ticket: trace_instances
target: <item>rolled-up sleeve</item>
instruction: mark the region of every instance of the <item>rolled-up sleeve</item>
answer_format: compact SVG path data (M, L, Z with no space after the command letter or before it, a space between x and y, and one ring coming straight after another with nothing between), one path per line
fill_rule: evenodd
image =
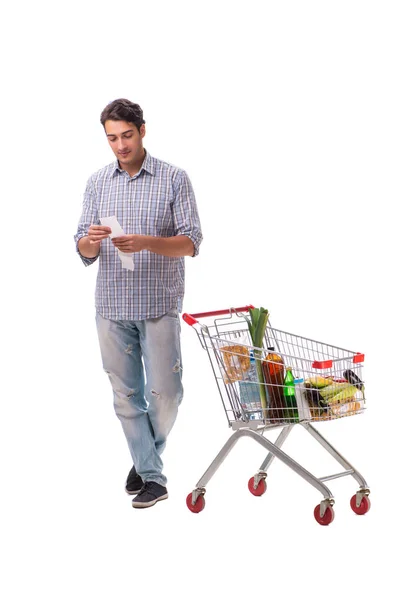
M85 266L89 266L97 260L98 256L91 258L84 257L79 250L78 244L80 239L88 235L88 230L91 224L98 224L99 222L98 212L96 202L96 197L94 187L91 179L89 179L86 186L83 203L82 213L78 225L77 232L74 237L77 251Z
M196 201L192 185L185 171L180 171L174 185L174 189L175 193L172 205L172 210L174 222L175 235L184 235L190 238L194 245L194 256L198 255L200 245L203 239Z

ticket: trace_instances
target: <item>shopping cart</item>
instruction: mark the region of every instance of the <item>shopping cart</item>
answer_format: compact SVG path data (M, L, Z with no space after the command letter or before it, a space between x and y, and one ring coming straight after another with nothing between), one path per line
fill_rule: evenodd
M275 456L323 494L323 499L314 511L314 517L319 524L328 526L334 519L334 497L324 482L349 475L357 481L360 487L350 501L351 508L358 515L365 514L370 508L369 489L363 477L321 434L311 423L317 421L326 421L362 413L365 408L365 400L362 370L364 355L286 332L267 326L262 349L255 348L252 344L246 315L253 306L248 306L195 314L183 314L184 321L194 327L202 346L207 352L218 387L229 425L234 432L217 455L186 500L189 510L194 513L200 513L205 507L205 487L239 439L246 436L253 439L268 450L268 454L255 475L248 482L249 491L255 496L262 496L266 491L267 472ZM332 455L345 470L338 473L317 478L282 450L281 447L295 425L300 425ZM284 389L288 387L283 378L289 366L294 377L291 405ZM265 434L278 427L282 428L274 444ZM211 317L215 318L207 325L197 320L205 318L209 322Z

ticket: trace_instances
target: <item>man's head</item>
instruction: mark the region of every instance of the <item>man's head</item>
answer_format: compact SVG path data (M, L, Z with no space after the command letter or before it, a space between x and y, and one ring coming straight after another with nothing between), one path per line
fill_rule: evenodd
M109 143L122 168L132 174L137 171L137 168L143 160L145 153L143 146L143 138L145 134L145 123L142 110L138 104L135 104L125 99L119 99L108 104L102 112L100 119L105 131Z
M108 104L101 113L100 120L104 128L107 120L122 121L135 124L139 132L141 127L146 122L143 118L143 112L140 106L126 99L117 99Z

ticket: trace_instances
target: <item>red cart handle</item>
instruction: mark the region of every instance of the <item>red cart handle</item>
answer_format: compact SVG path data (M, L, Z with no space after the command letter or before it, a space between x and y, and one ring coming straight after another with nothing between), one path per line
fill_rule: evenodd
M332 360L327 360L325 361L314 361L312 364L312 368L317 369L323 369L332 368L333 362ZM357 352L353 357L353 363L359 363L364 362L365 356L364 354Z
M248 305L244 307L226 309L208 312L205 312L193 314L184 313L181 318L187 323L192 326L198 323L197 318L217 316L228 314L232 313L232 311L239 312L247 312L255 307L252 305Z

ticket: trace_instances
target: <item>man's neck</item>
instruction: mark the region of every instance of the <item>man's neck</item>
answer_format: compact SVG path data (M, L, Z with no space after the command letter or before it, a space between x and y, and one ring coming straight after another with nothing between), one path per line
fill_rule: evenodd
M141 157L132 164L121 167L121 165L119 165L121 169L125 170L131 177L135 176L140 170L142 166L146 156L146 152L143 148L143 153Z

